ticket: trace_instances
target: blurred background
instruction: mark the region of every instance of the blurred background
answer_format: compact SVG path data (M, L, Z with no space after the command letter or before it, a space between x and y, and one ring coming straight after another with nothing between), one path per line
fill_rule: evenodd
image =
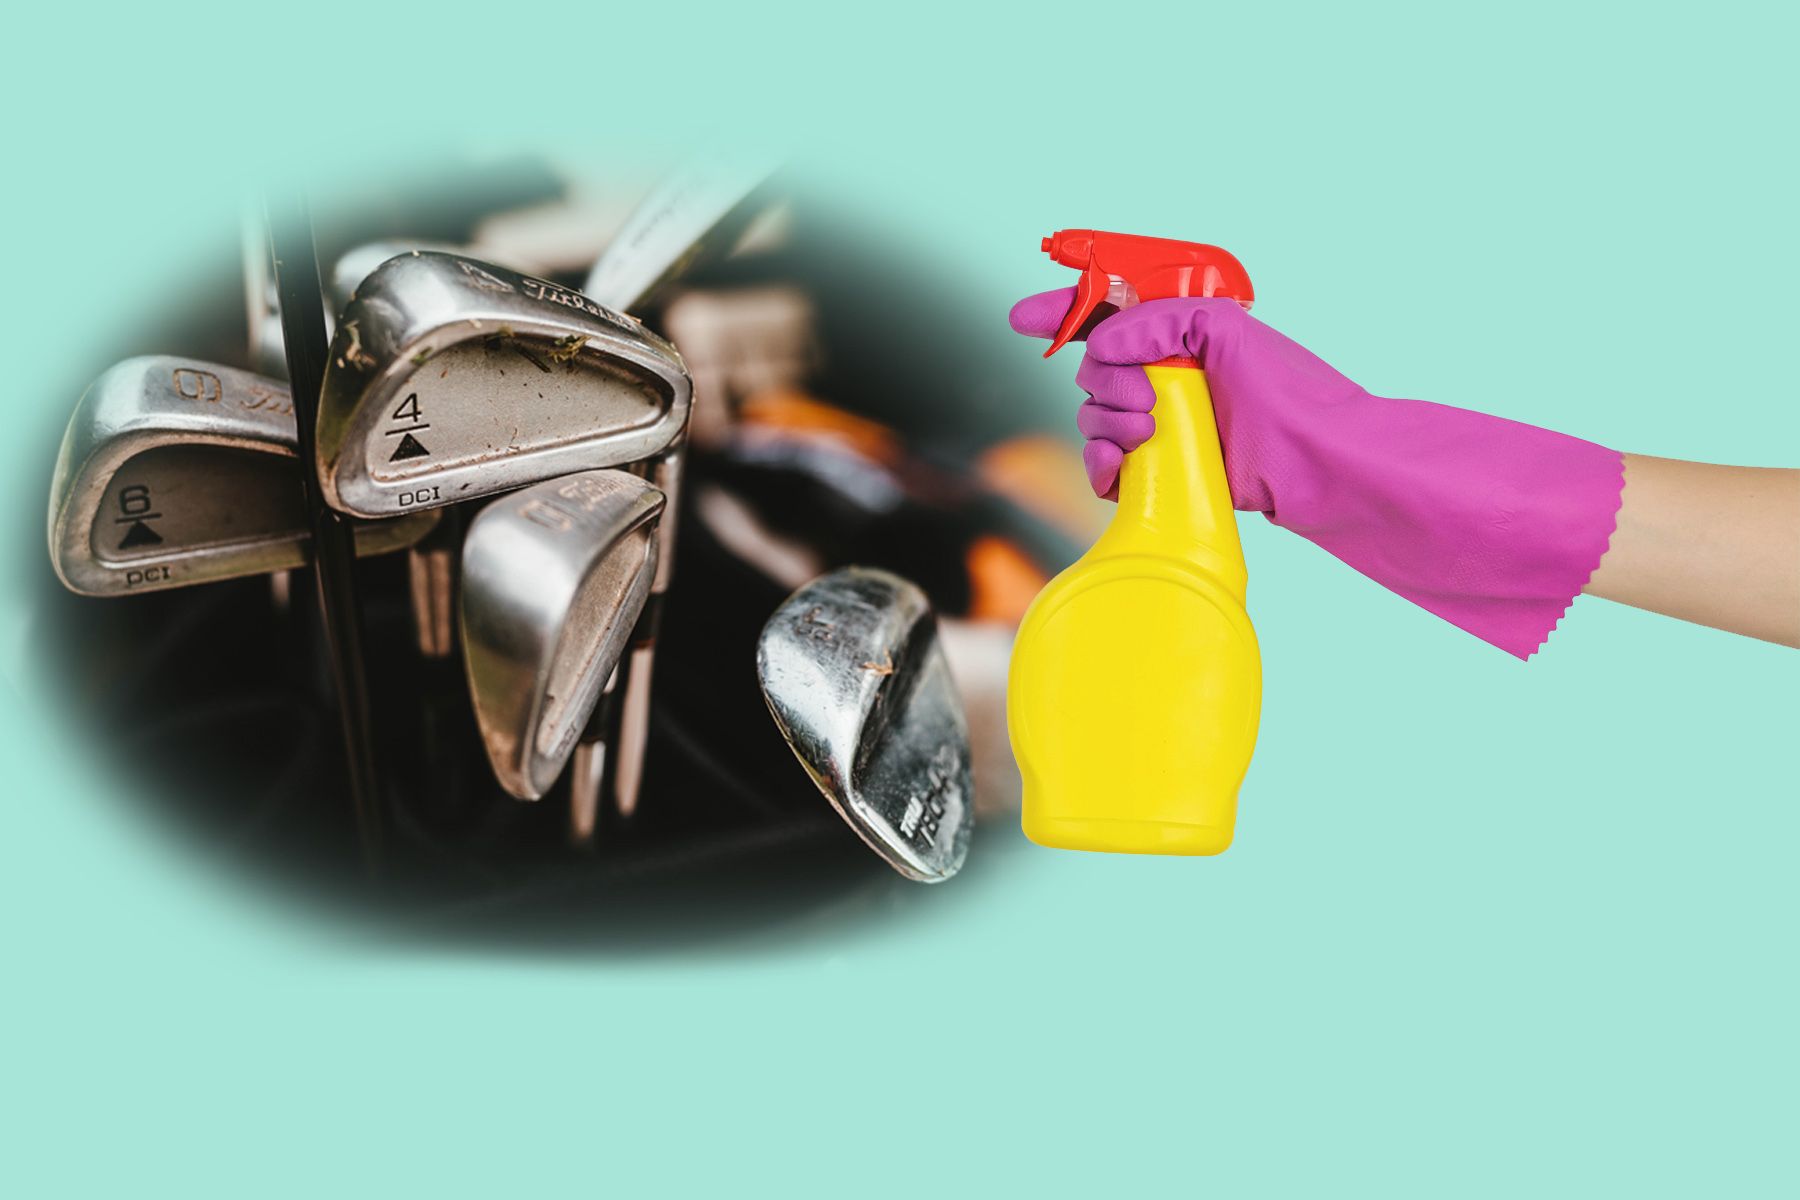
M265 882L440 937L529 944L664 946L775 925L830 905L877 904L892 883L814 788L771 721L754 670L758 632L789 593L838 566L880 567L915 583L930 597L970 723L978 805L989 820L1016 822L1020 787L1004 731L1005 672L1012 635L1029 601L1101 528L1108 508L1087 492L1077 450L1043 407L1009 401L1004 346L933 295L929 275L856 217L799 192L779 171L739 201L724 241L634 313L681 349L695 383L676 523L666 521L662 544L675 564L657 654L641 795L615 804L609 778L601 829L571 845L571 769L543 801L523 804L502 792L487 763L456 646L415 579L423 571L454 581L476 502L460 506L412 551L358 559L355 566L388 846L373 883L351 838L349 790L313 586L303 571L128 596L76 597L36 570L24 670L67 690L70 716L112 770L154 779L145 795L216 856ZM315 240L334 309L384 260L410 248L447 249L580 289L594 263L668 176L668 167L594 169L542 156L450 159L417 172L330 186L316 200ZM110 336L122 354L168 353L285 378L280 322L265 295L265 225L247 204L239 265L231 262L233 230L221 228L167 306L136 331ZM889 303L872 307L864 285L878 279Z
M1047 362L1003 326L1017 296L1067 282L1035 247L1054 228L1084 225L1204 239L1231 248L1256 280L1259 314L1374 390L1497 412L1645 454L1793 466L1800 420L1784 356L1793 322L1790 17L1731 3L1679 18L1528 4L1495 16L1414 6L1005 14L915 7L905 19L625 11L532 28L474 9L392 20L323 4L303 30L223 7L194 15L21 13L6 132L14 277L6 295L4 594L8 1020L8 1171L31 1191L102 1190L177 1171L196 1190L316 1191L364 1182L458 1190L557 1186L854 1186L880 1194L954 1183L1086 1192L1176 1186L1239 1195L1785 1192L1798 993L1791 953L1796 705L1792 653L1583 599L1526 666L1417 611L1260 519L1242 522L1267 683L1261 735L1230 853L1198 863L1060 854L1027 846L1005 818L978 827L968 870L936 889L884 877L840 827L821 826L816 882L771 905L762 879L718 882L692 920L667 893L626 897L582 936L345 908L315 874L224 832L235 814L181 809L195 765L97 729L106 675L130 664L51 618L42 520L51 456L71 405L104 365L142 349L201 354L195 331L238 345L237 218L247 191L297 177L344 219L504 164L578 163L588 176L640 179L706 135L782 142L799 238L826 238L855 268L757 277L811 289L825 373L852 361L828 327L877 340L917 423L816 376L803 394L904 430L908 451L970 479L985 447L1042 428L1072 438L1074 354ZM546 44L591 52L604 71L563 76L541 64ZM467 209L442 235L472 236Z

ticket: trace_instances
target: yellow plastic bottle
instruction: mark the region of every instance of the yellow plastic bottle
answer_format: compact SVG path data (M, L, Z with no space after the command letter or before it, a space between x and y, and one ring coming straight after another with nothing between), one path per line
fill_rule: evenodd
M1220 853L1233 841L1237 793L1254 749L1261 699L1261 665L1256 638L1244 606L1247 577L1206 380L1197 366L1148 366L1157 397L1154 435L1123 461L1115 518L1091 549L1043 589L1026 614L1013 651L1008 688L1009 733L1023 777L1023 828L1033 841L1046 846L1109 852L1200 855Z

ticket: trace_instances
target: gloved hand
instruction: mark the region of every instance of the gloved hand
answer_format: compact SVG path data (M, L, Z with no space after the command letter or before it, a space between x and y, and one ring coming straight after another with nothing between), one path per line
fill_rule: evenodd
M1539 648L1606 553L1623 487L1623 456L1593 443L1494 416L1427 402L1377 397L1227 299L1186 298L1150 301L1118 313L1092 329L1076 382L1092 396L1078 413L1090 482L1097 494L1114 499L1122 458L1152 435L1155 396L1141 365L1176 356L1194 357L1207 375L1235 508L1262 512L1274 523L1306 537L1375 581L1468 632L1523 659ZM1009 319L1017 332L1049 338L1073 301L1074 288L1031 296L1015 305Z

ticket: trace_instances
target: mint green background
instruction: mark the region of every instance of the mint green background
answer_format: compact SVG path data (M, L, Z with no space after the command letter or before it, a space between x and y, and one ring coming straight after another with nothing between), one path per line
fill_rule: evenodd
M1260 1196L1793 1194L1796 1085L1794 653L1583 599L1529 667L1423 615L1261 520L1244 522L1268 696L1235 849L1214 861L1061 855L989 828L964 879L766 934L669 954L545 958L456 952L299 909L201 853L132 802L132 783L100 775L48 681L13 679L4 693L2 1185L13 1194L543 1194L556 1183L621 1194L1032 1192ZM1467 17L1437 5L1384 13L1113 4L997 17L981 6L690 11L659 5L653 18L448 3L382 18L363 7L303 3L297 37L257 7L32 6L9 15L0 229L6 230L3 646L10 664L31 626L12 593L45 563L38 530L48 457L68 408L117 340L187 284L246 189L283 165L319 182L408 168L446 149L542 147L619 160L682 146L706 130L785 144L802 174L941 273L943 297L1006 339L1002 313L1016 295L1063 281L1035 245L1053 227L1087 225L1210 239L1234 248L1257 279L1260 313L1372 388L1492 410L1638 451L1723 461L1796 465L1793 23L1766 6L1706 5L1674 18L1514 4ZM1072 407L1074 355L1038 367L1018 343L1019 404Z

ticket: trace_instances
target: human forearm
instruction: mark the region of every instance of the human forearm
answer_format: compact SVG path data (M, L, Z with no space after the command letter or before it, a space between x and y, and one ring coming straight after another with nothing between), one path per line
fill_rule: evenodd
M1764 640L1800 647L1800 470L1721 466L1626 454L1624 491L1616 527L1607 552L1583 591L1613 601Z

